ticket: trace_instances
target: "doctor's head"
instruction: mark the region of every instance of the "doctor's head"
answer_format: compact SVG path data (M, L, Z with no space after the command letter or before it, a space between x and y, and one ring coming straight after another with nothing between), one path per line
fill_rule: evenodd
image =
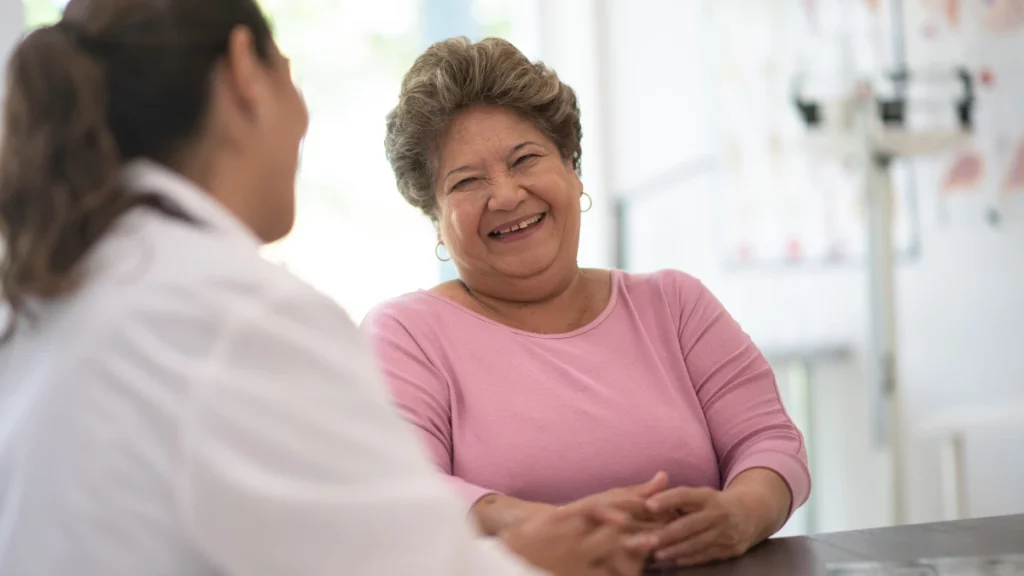
M254 0L70 0L59 23L30 33L15 50L9 62L0 154L0 231L6 251L0 273L4 295L9 299L60 294L78 260L118 216L137 202L118 185L122 166L134 158L148 158L166 164L204 187L266 242L276 240L290 231L294 213L294 190L300 144L308 124L307 110L291 78L288 60L278 51L266 20Z

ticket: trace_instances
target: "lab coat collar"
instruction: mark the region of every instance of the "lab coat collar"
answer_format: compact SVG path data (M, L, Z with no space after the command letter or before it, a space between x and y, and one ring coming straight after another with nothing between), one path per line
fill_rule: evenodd
M250 245L256 251L263 244L251 229L212 196L193 182L164 165L148 159L137 159L129 162L122 170L122 182L127 190L134 192L143 192L159 194L171 201L187 214L198 221L200 225Z

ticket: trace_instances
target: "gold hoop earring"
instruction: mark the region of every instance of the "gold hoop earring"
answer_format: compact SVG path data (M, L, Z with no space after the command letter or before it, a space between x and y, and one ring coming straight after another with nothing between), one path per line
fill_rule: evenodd
M439 252L443 244L439 241L435 247L435 256L439 261L443 262L447 262L451 260L451 256L449 254L448 258L442 258Z
M581 195L581 199L586 197L587 202L586 207L581 209L582 213L588 212L593 206L593 201L589 194L582 192Z

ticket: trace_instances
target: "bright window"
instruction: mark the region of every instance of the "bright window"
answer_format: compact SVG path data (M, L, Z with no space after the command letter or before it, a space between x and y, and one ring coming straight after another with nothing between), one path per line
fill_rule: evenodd
M406 204L398 193L384 151L385 115L396 101L401 78L420 51L421 2L414 0L263 0L263 4L274 25L281 48L291 57L296 79L310 108L311 124L304 146L298 189L298 210L295 230L284 241L266 249L266 257L284 262L293 272L337 300L357 320L383 299L435 284L438 278L438 266L433 254L436 235L428 219Z
M60 17L60 13L67 0L23 0L23 5L26 23L28 29L32 29L42 25L48 25L53 23Z

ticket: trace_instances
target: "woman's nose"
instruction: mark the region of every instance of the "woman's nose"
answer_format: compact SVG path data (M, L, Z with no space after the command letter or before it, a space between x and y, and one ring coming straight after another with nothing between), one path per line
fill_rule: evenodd
M513 178L504 177L497 180L491 188L491 193L488 202L488 208L493 211L514 211L525 199L527 194L524 188Z

